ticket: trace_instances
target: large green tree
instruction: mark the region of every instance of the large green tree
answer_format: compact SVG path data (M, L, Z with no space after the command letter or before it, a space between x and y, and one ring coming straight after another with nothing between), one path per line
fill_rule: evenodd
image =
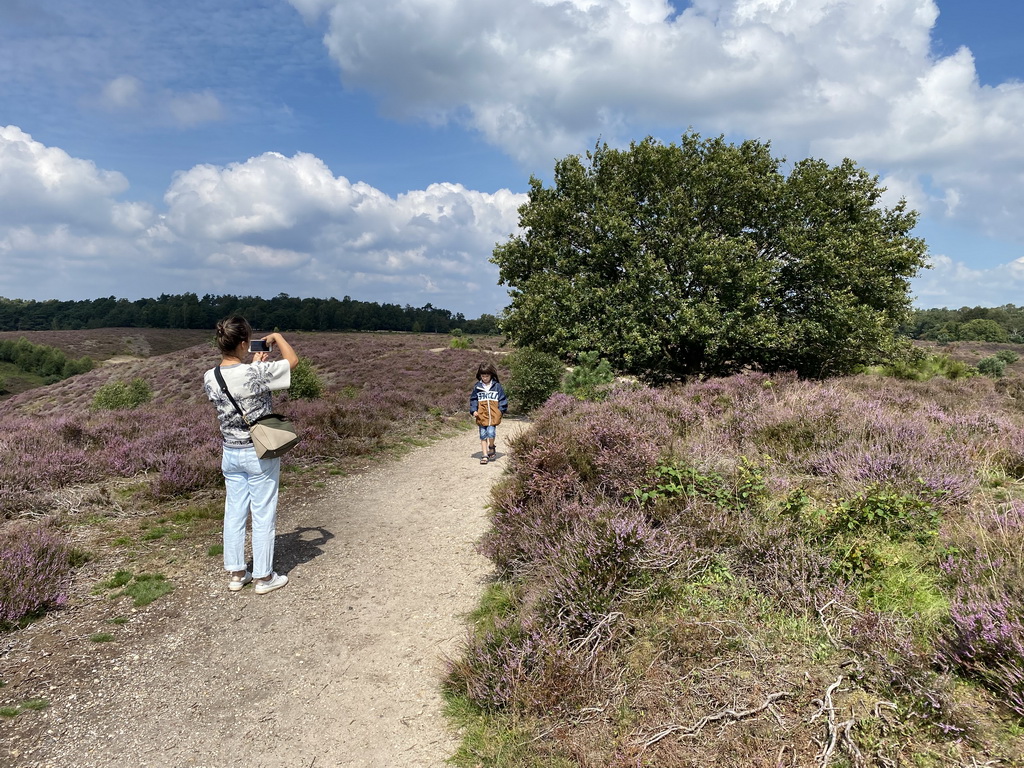
M649 138L620 151L601 144L583 158L573 155L557 161L551 188L532 177L529 199L519 210L522 233L496 247L492 259L512 297L502 327L513 342L568 358L596 350L618 369L656 381L692 375L719 375L750 367L769 371L790 370L812 377L846 373L860 364L889 359L899 346L893 331L910 316L909 280L924 264L926 243L910 235L917 217L902 201L892 209L882 208L879 181L848 159L835 167L814 159L800 161L785 175L767 143L750 140L735 146L720 137L706 140L691 132L669 146Z

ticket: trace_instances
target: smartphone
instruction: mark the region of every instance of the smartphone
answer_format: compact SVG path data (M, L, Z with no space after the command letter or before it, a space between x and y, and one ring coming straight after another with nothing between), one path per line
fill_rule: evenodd
M249 349L249 353L264 352L268 352L269 348L267 342L262 339L250 340Z

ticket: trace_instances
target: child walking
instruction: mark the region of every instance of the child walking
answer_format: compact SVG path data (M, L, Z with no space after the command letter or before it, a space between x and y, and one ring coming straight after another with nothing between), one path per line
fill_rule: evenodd
M480 463L485 464L494 459L496 451L495 445L496 429L508 407L508 398L500 382L494 365L490 363L482 363L478 368L475 384L470 397L470 413L474 416L479 429L482 456Z

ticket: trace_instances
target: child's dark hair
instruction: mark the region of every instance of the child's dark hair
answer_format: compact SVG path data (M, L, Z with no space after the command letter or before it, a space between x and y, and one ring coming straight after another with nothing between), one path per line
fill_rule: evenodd
M477 371L476 378L479 382L481 380L481 376L486 373L490 375L493 381L499 381L497 371L493 363L488 362L480 364Z
M226 355L235 351L240 345L249 341L252 335L252 328L245 318L236 315L224 319L218 322L216 328L216 341L218 348L222 354Z

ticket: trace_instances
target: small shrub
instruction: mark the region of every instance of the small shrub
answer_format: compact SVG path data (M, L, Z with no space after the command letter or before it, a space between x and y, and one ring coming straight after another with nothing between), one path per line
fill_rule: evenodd
M881 374L895 378L904 380L925 381L939 376L952 380L958 380L968 378L978 374L977 369L961 361L957 361L946 355L938 355L926 354L907 360L898 360L881 367Z
M450 342L450 348L455 349L469 349L472 345L472 340L466 337L460 336L455 336L453 331L453 337Z
M614 381L614 373L608 361L599 357L598 352L587 352L580 355L576 366L566 377L562 388L565 393L582 400L596 401L604 399L607 395L611 385Z
M68 545L62 534L51 526L13 526L0 533L0 626L13 625L25 618L51 608L62 606L66 601L70 558Z
M306 359L300 359L297 366L291 372L291 384L288 390L289 397L293 399L314 400L320 399L323 395L324 385L321 379L311 364Z
M95 394L92 401L92 410L131 410L151 401L153 393L149 385L144 379L136 378L130 382L120 381L111 382L101 387Z
M529 412L541 405L554 393L559 389L565 369L561 362L553 356L530 348L522 348L511 354L506 359L510 374L507 388L508 396L519 412Z
M976 368L982 374L994 378L1000 378L1005 375L1006 362L997 356L992 356L983 359L978 362Z
M1016 362L1021 358L1018 354L1011 350L1002 350L993 355L997 358L1003 361L1008 365Z

